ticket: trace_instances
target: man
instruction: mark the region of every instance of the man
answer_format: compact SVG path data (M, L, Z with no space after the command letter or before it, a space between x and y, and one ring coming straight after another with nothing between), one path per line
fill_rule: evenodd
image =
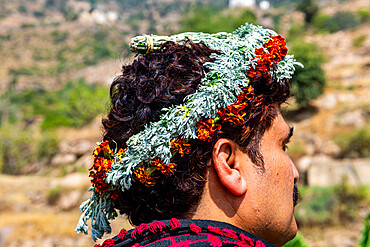
M265 246L282 245L295 236L297 228L294 218L294 209L297 199L297 192L294 185L298 179L298 172L284 150L294 130L285 123L280 112L280 106L289 96L289 80L294 72L294 65L299 65L287 52L284 39L273 31L247 23L232 34L224 33L212 34L188 33L171 36L141 36L134 38L130 48L137 53L143 53L130 65L124 66L122 75L116 78L111 87L111 109L103 124L105 131L104 139L94 151L94 163L90 170L93 187L92 197L81 205L82 215L76 230L87 233L88 226L86 220L91 219L92 233L94 240L110 230L108 219L117 217L116 209L127 215L131 223L138 226L130 232L123 230L114 238L103 241L102 246Z
M193 218L200 219L210 219L229 223L247 231L275 245L280 246L294 238L297 228L294 217L293 188L298 179L298 172L291 160L285 152L285 146L292 134L292 129L286 124L279 111L279 107L275 106L278 113L271 126L264 134L261 141L261 152L264 158L264 170L256 168L249 156L232 141L225 139L218 140L214 146L212 157L212 165L209 169L208 178L200 204Z

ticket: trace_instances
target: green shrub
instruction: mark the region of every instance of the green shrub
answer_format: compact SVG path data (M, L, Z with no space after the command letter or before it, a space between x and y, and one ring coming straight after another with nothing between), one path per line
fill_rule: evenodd
M341 150L339 155L341 158L346 157L353 158L357 158L370 157L370 127L367 127L360 129L348 134L341 134L341 135L334 138L334 140L339 146Z
M63 32L61 32L57 30L56 30L51 33L51 36L53 40L53 42L57 43L57 44L65 41L68 37L69 36L69 32L65 31Z
M11 114L10 118L13 122L23 120L28 121L36 116L42 116L43 120L41 126L42 130L49 129L53 129L59 126L80 127L90 122L98 115L104 113L108 99L109 91L107 87L92 84L88 84L82 79L75 81L69 81L60 91L29 90L18 93L9 93L2 96L2 98L7 98L10 103L10 108L14 110L0 109L0 116L2 116L4 111L6 110Z
M116 40L113 39L108 31L104 30L99 30L93 33L87 32L83 35L87 38L80 40L76 40L78 46L73 49L73 53L78 54L82 59L82 63L77 65L79 66L83 65L88 66L97 64L100 60L110 58L116 59L118 57L118 53L119 49L116 44ZM67 53L69 51L63 51L63 53ZM120 41L120 46L122 43Z
M32 58L37 61L48 60L49 60L54 57L53 56L51 51L47 49L44 49L40 50L34 50L33 53Z
M93 39L99 41L104 41L108 39L109 37L109 32L106 30L100 30L96 31L93 35Z
M7 174L16 175L21 174L22 169L27 165L35 160L36 156L34 151L35 147L35 143L30 134L23 130L24 129L17 125L13 125L0 128L0 172Z
M32 28L36 27L36 25L32 23L25 23L21 25L21 28L26 28L24 29L28 28Z
M331 17L328 15L322 13L318 13L315 17L312 22L313 27L314 27L316 32L320 33L325 32L330 32L330 30L335 30L336 28L336 24L331 21Z
M71 36L70 32L66 31L56 31L50 32L50 41L57 46L53 49L52 59L58 62L50 64L50 69L43 73L51 76L57 76L61 73L71 71L75 71L83 68L87 66L94 65L103 60L110 59L117 59L120 54L119 52L124 49L123 55L127 56L128 52L128 45L122 42L122 32L114 27L103 27L97 26L96 28L83 31L80 35L75 36Z
M304 1L300 1L297 5L297 9L305 14L305 22L307 23L311 23L313 19L317 14L319 10L319 8L317 4L312 0L302 0Z
M149 25L147 31L148 29L148 33L152 34L156 34L157 32L156 26L156 22L157 21L154 20L150 21Z
M27 7L23 4L20 4L18 8L18 11L22 13L27 13L28 11Z
M7 72L11 75L17 76L21 75L28 76L36 75L40 75L44 74L42 70L38 67L34 66L29 66L31 67L22 67L15 69L9 69L9 72Z
M80 127L92 121L98 114L103 114L105 109L108 95L108 88L96 85L89 85L83 79L76 82L69 81L62 90L52 93L43 99L47 106L45 110L41 105L39 109L35 107L36 114L44 114L45 118L41 126L43 129L54 128L61 125L73 127Z
M131 25L140 23L141 21L145 19L144 11L140 10L136 12L131 14L129 19L127 20L127 24Z
M353 46L358 47L363 47L365 40L366 42L367 36L368 35L361 35L357 37L356 37L353 42Z
M22 174L25 167L39 161L43 161L43 164L47 164L58 149L59 140L55 136L53 132L46 132L39 136L34 136L32 129L27 129L20 124L9 125L0 127L0 173L16 175Z
M49 205L55 205L58 200L62 194L63 190L64 189L60 186L56 186L54 187L49 189L49 191L47 193L47 201Z
M197 5L192 5L184 12L181 23L182 25L182 31L187 32L185 31L203 32L212 33L224 31L227 32L231 32L240 26L247 22L252 23L256 23L256 15L252 11L248 9L244 9L240 11L236 11L234 8L223 12L219 6L209 5L203 5L195 4Z
M298 67L297 66L296 71L291 80L291 90L296 99L297 104L301 107L307 107L310 101L316 98L322 94L326 84L326 80L324 72L322 66L324 59L321 50L314 44L304 42L300 40L296 40L291 44L290 51L295 57L297 61L301 62L304 66L304 68Z
M358 213L359 209L368 203L369 198L369 188L365 186L361 187L355 187L349 186L345 178L340 185L328 187L319 187L315 186L311 187L302 187L300 191L302 198L301 202L298 204L295 212L296 220L300 226L319 226L329 224L344 224L358 219L359 217Z
M320 225L330 223L333 218L333 210L338 201L338 199L334 196L332 188L311 187L309 188L301 188L300 191L303 199L297 206L295 213L296 218L297 222L301 225Z
M58 149L59 140L56 137L53 132L44 132L41 137L38 141L37 146L37 158L40 159L45 159L49 160L57 153Z
M292 24L288 32L288 40L292 40L299 39L305 35L306 29L304 24Z
M356 14L349 12L344 12L340 11L336 13L335 13L333 17L333 22L336 22L338 26L337 27L337 31L353 28L359 26L361 23L359 18Z
M360 247L370 247L370 211L364 221L364 229L362 233L362 237L359 244Z
M361 206L361 204L368 204L368 192L369 188L364 186L360 187L353 187L348 184L348 178L344 177L341 184L334 187L334 194L338 199L338 206L337 211L338 221L342 223L351 222L357 220L359 216L358 214L358 210Z
M61 62L65 62L67 61L66 54L68 52L68 48L66 47L61 47L57 52L56 56L57 60Z
M157 6L156 5L157 10L162 18L163 17L164 17L169 13L173 11L175 11L179 9L181 4L179 3L181 2L174 2L166 3L164 2Z
M370 21L370 9L359 9L357 13L362 23L369 23Z
M0 41L8 41L12 39L13 35L9 34L0 34Z
M45 16L45 11L43 10L37 10L33 12L33 13L36 18L40 18Z
M94 42L93 45L93 54L95 59L101 58L114 57L116 54L116 52L108 46L109 45L103 42Z
M274 24L274 25L273 29L278 32L279 31L281 27L282 17L283 17L285 13L283 12L277 12L275 13L269 12L265 13L264 13L263 17L265 18L267 17L271 18Z
M339 11L340 12L336 12L333 16L326 15L321 13L316 16L313 20L313 25L315 28L317 32L326 32L333 33L338 31L352 28L356 27L361 24L361 22L359 16L353 13L349 12L345 12Z
M68 7L65 7L63 10L63 14L66 21L73 21L77 19L79 14L73 11L72 8Z

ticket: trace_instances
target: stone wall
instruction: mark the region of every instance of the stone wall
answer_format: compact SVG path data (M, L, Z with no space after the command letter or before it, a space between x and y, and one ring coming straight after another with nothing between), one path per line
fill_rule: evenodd
M327 156L318 156L312 158L309 164L307 171L307 181L310 186L314 185L319 186L329 186L339 184L346 178L349 184L357 186L362 185L370 185L370 159L333 159Z

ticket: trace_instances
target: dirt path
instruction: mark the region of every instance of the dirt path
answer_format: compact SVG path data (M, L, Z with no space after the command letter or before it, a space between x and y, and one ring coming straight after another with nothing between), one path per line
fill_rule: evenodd
M74 230L80 215L78 205L90 195L85 192L89 185L89 181L84 174L72 174L62 178L54 178L42 176L16 176L0 175L0 246L42 247L59 246L67 247L72 246L95 246L90 236L85 236L82 234L76 234ZM66 210L62 208L62 203L59 199L55 205L51 205L48 202L51 190L57 187L62 188L63 193L70 193L77 192L81 195L76 202L77 205L70 209ZM113 232L116 233L123 227L128 227L124 218L117 220L112 226Z
M77 204L88 198L88 194L84 192L89 185L88 179L84 178L86 174L72 174L65 177L57 178L33 176L14 176L0 175L0 246L42 247L59 246L67 247L78 246L94 246L95 243L91 240L90 236L79 235L73 232L80 214L77 205L69 210L62 210L59 204L53 205L48 204L48 194L53 187L60 186L63 188L65 193L73 191L78 191L82 195ZM310 247L337 246L355 247L360 239L362 228L361 221L354 224L324 228L307 228L299 229L302 235L308 243ZM112 236L118 233L121 228L129 228L127 221L122 218L114 221L112 225Z

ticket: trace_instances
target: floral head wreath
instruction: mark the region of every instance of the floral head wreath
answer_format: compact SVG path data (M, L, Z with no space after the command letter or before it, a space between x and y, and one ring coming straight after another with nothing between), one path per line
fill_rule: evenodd
M242 124L248 102L254 95L254 90L249 84L250 79L259 73L266 77L273 77L276 82L291 78L295 70L295 65L300 65L292 55L287 55L286 43L283 38L271 30L250 24L245 24L231 33L220 32L215 34L199 33L184 33L172 36L160 36L146 35L133 38L130 46L132 51L138 54L144 54L158 51L162 44L168 41L183 43L189 39L195 43L203 43L212 49L217 50L221 54L211 54L215 61L204 64L209 70L201 81L199 88L195 93L187 96L182 104L164 109L159 121L147 125L144 130L133 136L126 142L128 148L112 151L107 141L99 143L94 152L94 163L90 170L91 181L93 185L90 189L92 196L79 207L82 213L75 231L87 234L88 230L87 220L91 220L92 234L93 239L101 238L104 233L110 233L111 229L109 221L117 217L117 213L113 206L113 201L117 199L117 190L129 190L132 184L132 179L136 179L146 186L154 186L158 177L172 174L176 169L176 164L171 162L173 155L177 153L183 156L190 153L191 147L186 140L195 139L211 142L214 132L220 128L219 122L227 122L234 126L238 126Z

